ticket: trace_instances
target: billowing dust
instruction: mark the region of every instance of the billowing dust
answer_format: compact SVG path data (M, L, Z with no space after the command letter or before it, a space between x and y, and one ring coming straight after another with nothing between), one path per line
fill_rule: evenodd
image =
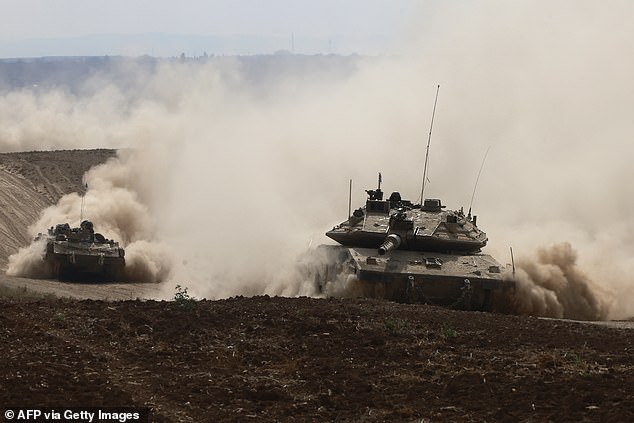
M523 257L518 262L518 268L515 276L516 288L511 310L516 313L561 318L585 320L603 320L609 316L610 298L607 293L577 266L577 253L569 243L564 242L546 247L539 248L535 257Z
M229 58L199 62L165 62L150 71L130 67L125 72L144 72L136 80L145 82L132 95L102 75L95 76L75 95L62 89L13 91L0 95L0 144L4 150L105 147L122 148L117 159L91 170L86 176L85 217L94 221L96 230L125 244L131 279L166 281L166 297L173 296L175 283L189 287L194 296L212 298L250 294L317 295L313 286L296 275L297 256L309 246L327 242L322 233L346 218L348 179L354 179L353 206L364 202L364 189L373 188L377 171L383 171L385 191L399 190L406 199L417 200L436 83L441 85L430 155L428 197L440 197L449 208L467 207L484 152L491 147L472 208L490 239L487 251L506 264L511 245L518 261L518 312L576 318L622 318L634 315L631 260L634 201L629 182L634 176L631 164L634 75L634 28L627 19L634 11L632 2L616 1L608 8L592 1L522 2L479 2L459 7L443 2L430 13L423 8L404 32L401 55L381 58L350 58L355 64L340 72L336 61L298 72L279 71L261 79L245 71L243 62ZM79 223L81 197L73 193L48 210L31 227L31 236L59 222ZM27 275L38 249L34 246L12 257L9 272Z
M91 169L85 175L87 189L85 193L71 193L61 198L57 204L42 211L39 220L29 227L29 234L33 237L60 223L67 223L76 228L83 219L90 219L95 226L97 232L102 233L105 237L119 241L126 251L125 278L132 281L159 282L167 277L171 266L172 254L167 247L155 239L155 222L149 209L141 200L136 192L133 161L136 153L122 152L118 157ZM28 277L52 277L51 270L43 264L44 240L38 240L9 257L7 274Z

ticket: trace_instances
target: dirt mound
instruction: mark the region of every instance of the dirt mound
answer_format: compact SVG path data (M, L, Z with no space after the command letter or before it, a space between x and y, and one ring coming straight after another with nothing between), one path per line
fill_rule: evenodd
M366 300L329 300L256 297L211 301L141 302L61 301L3 301L0 328L0 403L7 405L69 406L151 406L153 422L245 421L251 418L268 421L631 421L634 416L634 397L629 387L634 384L633 331L534 318L451 311L428 306L413 306Z
M45 208L56 203L63 195L73 192L82 192L82 178L85 172L93 166L104 162L116 154L115 150L100 149L94 150L37 151L17 153L0 153L0 202L4 205L0 210L0 234L3 238L3 242L0 246L0 267L5 267L9 255L30 243L27 231L27 227L37 221L38 214Z

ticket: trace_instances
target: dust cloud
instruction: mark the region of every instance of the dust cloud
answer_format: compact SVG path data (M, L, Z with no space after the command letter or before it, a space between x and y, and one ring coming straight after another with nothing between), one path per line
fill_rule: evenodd
M519 259L516 277L516 290L512 310L517 313L559 318L564 318L582 320L603 320L607 318L610 305L607 301L608 297L601 287L593 282L577 265L577 254L570 244L566 242L538 249L536 257Z
M538 314L594 318L622 318L634 315L632 294L634 202L630 187L634 105L634 28L629 23L634 7L629 1L611 1L610 8L593 1L432 2L422 7L404 33L399 56L355 59L345 73L327 63L295 73L283 72L260 81L245 69L243 61L227 58L205 62L166 62L136 79L144 84L132 97L103 75L88 82L82 96L58 90L41 93L22 89L0 97L0 145L6 150L38 148L125 147L117 159L88 173L87 215L101 231L139 252L137 272L168 281L165 296L172 296L174 284L187 285L195 296L211 298L249 294L315 295L312 285L300 279L294 267L298 252L326 241L322 233L347 216L347 180L354 179L353 205L363 203L363 190L374 186L377 171L383 171L385 191L398 190L407 198L417 201L427 132L436 84L441 86L430 156L428 197L440 197L451 208L467 207L484 152L491 147L473 205L479 224L489 234L488 252L504 262L510 262L507 251L511 245L520 259L520 291L532 295L522 311ZM78 219L80 197L70 195L45 212L31 231L41 231L60 218Z
M120 152L119 156L89 170L85 176L87 191L81 194L73 193L63 196L56 205L47 208L42 211L37 222L29 227L29 234L33 237L60 223L67 223L77 228L82 220L90 219L95 226L96 231L111 239L119 241L126 250L126 260L125 277L131 281L158 282L168 277L171 260L171 254L166 246L154 240L155 222L148 208L140 199L133 183L135 179L135 164L139 163L134 157L135 153ZM9 275L32 277L52 277L52 270L43 263L44 240L36 240L29 246L10 256L7 271Z
M13 276L21 276L31 278L46 278L52 276L52 269L44 262L43 258L46 246L46 241L43 239L32 242L29 246L20 248L18 252L10 256L8 267L6 273Z

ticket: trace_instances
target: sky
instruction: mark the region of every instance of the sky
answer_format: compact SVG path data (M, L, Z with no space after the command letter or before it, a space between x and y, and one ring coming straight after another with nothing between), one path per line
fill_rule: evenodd
M92 43L96 54L143 54L152 52L136 51L130 45L127 52L119 39L117 43L94 36L101 35L134 35L154 33L195 36L256 36L265 39L282 39L277 43L280 50L296 47L298 51L329 53L339 49L346 53L382 53L387 48L385 44L397 37L408 24L411 17L421 4L414 0L318 0L214 0L210 1L194 0L112 0L108 1L82 0L0 0L0 57L15 56L28 56L38 52L33 40L44 40L43 54L67 54L61 39L91 36L86 42ZM268 44L260 45L253 43L253 53L270 53ZM84 46L79 47L75 44L79 54L83 52ZM226 51L226 53L244 53L244 51ZM107 47L114 51L103 52ZM319 45L316 39L323 40Z

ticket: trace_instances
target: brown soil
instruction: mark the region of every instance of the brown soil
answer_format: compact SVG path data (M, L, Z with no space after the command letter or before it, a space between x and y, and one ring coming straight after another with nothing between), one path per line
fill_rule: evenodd
M151 406L152 422L243 421L573 421L631 421L634 417L634 331L574 323L442 309L367 300L332 300L255 297L203 302L79 301L4 301L0 313L0 403L9 406Z

